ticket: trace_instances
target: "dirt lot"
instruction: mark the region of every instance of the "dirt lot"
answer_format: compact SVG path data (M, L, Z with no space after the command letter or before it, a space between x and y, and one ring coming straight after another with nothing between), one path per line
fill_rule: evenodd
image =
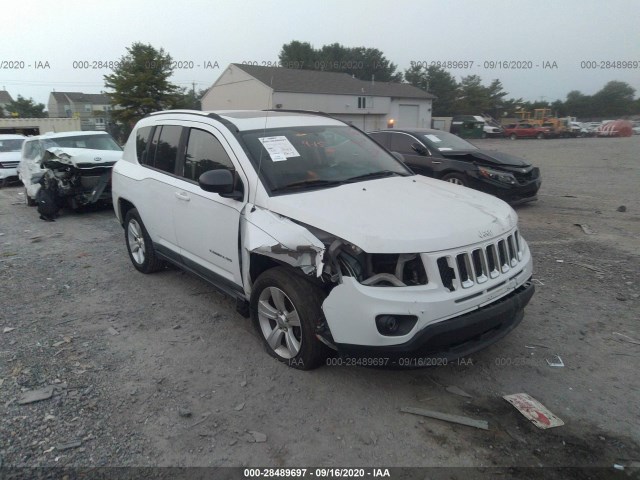
M639 399L640 329L638 325L640 270L640 136L620 139L487 140L476 143L526 157L542 169L543 181L539 202L518 208L521 230L534 253L536 292L521 325L504 340L471 358L442 367L406 371L326 366L311 372L295 371L269 358L248 321L236 313L231 301L200 280L174 269L146 276L135 271L128 259L122 231L110 209L76 214L66 211L54 224L39 220L35 209L24 206L21 187L0 189L0 462L6 466L458 466L475 467L448 478L471 478L488 467L508 467L514 478L535 478L544 473L522 467L586 466L603 468L593 479L611 476L614 465L640 461ZM563 427L538 430L501 397L519 391L530 394L566 422ZM488 420L488 432L399 412L404 405ZM53 386L51 398L19 405L22 392ZM565 367L549 367L547 360L559 354ZM571 471L557 478L585 478L586 472ZM448 393L447 386L457 386L471 397Z

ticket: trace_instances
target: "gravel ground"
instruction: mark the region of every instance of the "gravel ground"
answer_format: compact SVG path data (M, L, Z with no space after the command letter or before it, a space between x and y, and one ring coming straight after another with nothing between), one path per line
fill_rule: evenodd
M66 211L54 224L39 220L35 209L25 206L19 186L0 189L0 461L6 467L195 466L417 466L472 467L460 475L468 479L490 467L507 467L519 478L536 478L542 473L524 467L601 467L599 479L613 474L613 463L640 462L639 396L640 330L638 326L640 259L639 136L624 139L486 140L475 143L526 157L542 169L543 183L538 202L517 208L521 229L534 254L536 292L521 325L501 342L469 358L442 367L411 370L391 370L326 366L311 372L295 371L269 358L247 319L237 314L231 300L197 278L172 268L150 276L137 273L128 260L123 234L110 208L76 214ZM500 397L522 391L534 397L566 422L562 427L540 431ZM488 432L399 412L404 405L488 420ZM553 368L546 362L558 354L566 366ZM568 471L556 478L583 478L584 472ZM464 390L470 398L448 392L449 385ZM35 390L47 398L29 403Z

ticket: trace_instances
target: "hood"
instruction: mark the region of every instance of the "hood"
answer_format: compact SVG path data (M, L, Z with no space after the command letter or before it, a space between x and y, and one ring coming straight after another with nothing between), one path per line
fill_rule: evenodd
M529 162L519 157L498 151L484 150L473 150L469 151L440 151L441 155L447 158L454 158L464 156L469 156L483 163L498 165L521 167L526 167L531 166Z
M89 164L87 165L82 165L82 168L91 168L91 166L102 166L106 163L112 164L122 158L122 151L118 150L100 150L77 148L71 148L53 147L46 150L47 154L44 155L41 164L45 165L48 161L52 161L76 167L80 164Z
M517 215L509 205L494 197L478 191L418 175L406 177L392 177L343 185L331 188L268 198L265 208L296 221L318 228L358 246L368 253L425 253L466 246L509 231L517 225Z
M0 163L5 162L19 162L21 159L21 151L16 151L18 152L0 152Z

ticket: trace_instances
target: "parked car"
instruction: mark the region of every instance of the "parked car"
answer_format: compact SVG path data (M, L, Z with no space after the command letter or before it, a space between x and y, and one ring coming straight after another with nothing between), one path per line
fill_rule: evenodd
M122 154L122 150L107 132L74 131L72 132L50 133L27 138L22 147L21 159L18 169L18 175L25 187L25 199L28 205L34 206L39 191L43 189L50 193L49 197L56 199L59 207L67 205L74 209L101 201L111 201L110 180L112 167Z
M521 138L535 138L539 139L550 138L554 136L553 128L546 126L547 127L534 125L527 123L521 123L519 124L509 124L504 129L504 136L514 140Z
M571 126L572 136L577 137L585 137L590 135L590 132L588 128L585 124L578 122L571 122L570 125Z
M522 320L524 308L533 294L531 254L517 227L517 214L503 201L486 194L414 174L399 160L353 126L324 115L282 110L274 111L171 111L155 113L137 122L113 171L113 204L133 266L142 273L158 272L167 261L195 274L235 298L238 311L250 316L269 354L295 368L308 369L322 365L330 348L363 365L410 365L441 364L483 348L503 337Z
M496 196L512 204L517 204L537 200L537 193L541 184L540 172L527 161L519 157L495 151L480 149L471 143L452 134L436 130L424 129L400 130L395 129L370 132L370 136L387 149L401 154L406 164L415 172L419 174L476 189Z
M20 159L22 145L26 137L22 135L10 134L0 134L0 188L6 186L9 182L18 180L18 176L16 168L18 166Z
M504 136L504 132L503 128L496 126L488 124L483 125L483 138L493 138L500 137Z

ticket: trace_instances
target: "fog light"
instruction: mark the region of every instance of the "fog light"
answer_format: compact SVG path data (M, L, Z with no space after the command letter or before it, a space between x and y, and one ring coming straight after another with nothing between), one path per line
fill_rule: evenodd
M409 333L413 328L417 322L417 317L410 315L396 315L384 314L376 316L376 325L380 334L387 336L400 336Z
M391 335L397 331L398 327L398 322L394 316L388 315L383 315L376 319L377 326L379 331L384 334Z

